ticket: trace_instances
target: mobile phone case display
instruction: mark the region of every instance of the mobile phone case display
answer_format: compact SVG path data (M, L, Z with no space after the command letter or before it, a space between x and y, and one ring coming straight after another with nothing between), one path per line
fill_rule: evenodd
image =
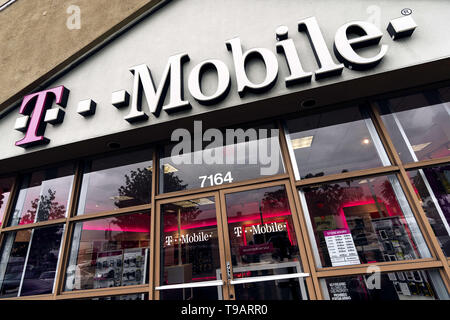
M435 292L433 284L435 282L432 278L438 275L434 271L429 273L419 270L387 273L333 278L326 280L327 295L326 298L332 300L353 300L357 301L362 300L425 300L446 299L448 295L439 296L439 294Z
M401 300L407 299L411 298L416 299L420 298L425 299L425 298L434 299L435 296L432 288L425 273L422 271L412 270L414 271L408 271L392 273L387 274L389 280L391 280L394 287Z
M379 240L384 261L391 261L415 259L417 256L414 250L406 225L402 224L399 217L385 217L387 218L373 219L372 221L372 225Z
M102 288L122 286L135 285L145 283L145 271L147 267L147 262L148 248L134 248L132 249L117 250L108 252L100 252L97 254L96 267L96 271L94 281L94 288Z

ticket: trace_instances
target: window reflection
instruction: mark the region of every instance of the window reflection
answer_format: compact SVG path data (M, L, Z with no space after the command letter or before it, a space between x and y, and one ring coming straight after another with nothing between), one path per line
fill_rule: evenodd
M450 257L450 171L450 165L445 165L445 166L415 170L408 172L409 176L430 224L446 257Z
M379 300L448 300L449 297L444 284L437 270L431 270L427 271L421 270L412 270L410 271L384 273L372 275L358 275L329 278L321 280L321 284L324 291L325 299L330 300L374 301ZM374 277L380 277L375 280L370 279Z
M407 96L386 100L379 101L378 104L382 119L387 129L402 162L408 162L439 158L450 156L450 129L449 125L450 119L450 96L448 93L449 88L445 88L438 90L433 90Z
M301 179L377 167L389 164L387 160L381 161L386 157L380 141L373 128L373 124L364 110L355 106L298 118L286 121L289 134L288 139L295 158L293 163L297 165L299 173Z
M299 252L289 203L284 186L272 187L248 191L229 194L226 195L227 216L232 257L232 264L237 267L248 266L255 264L265 264L278 263L281 269L283 266L282 262L299 261Z
M2 225L3 219L10 194L14 179L12 178L1 178L0 181L0 226Z
M110 218L93 220L78 223L75 225L70 254L69 262L66 273L65 291L113 287L142 284L148 282L148 266L150 231L150 215L146 213L137 213L135 214L123 215Z
M3 246L0 268L0 295L3 297L26 296L52 293L59 253L64 227L61 225L58 226L48 227L38 229L21 231L10 233L6 236Z
M304 209L309 212L310 220L318 250L317 254L323 267L341 266L364 263L404 260L422 258L431 256L429 252L397 179L393 176L382 176L325 184L320 186L304 188L300 195L306 201L307 205Z
M163 231L161 236L162 250L162 266L161 285L166 285L184 283L216 280L220 267L215 200L214 196L177 202L162 206L162 225Z
M14 213L10 221L10 226L28 224L43 221L58 219L66 217L66 213L73 181L74 167L73 163L68 165L37 171L23 176L19 193L16 200Z
M202 137L197 137L200 141L187 141L186 145L188 150L179 150L181 144L173 143L165 146L160 162L161 180L161 189L163 193L220 185L240 181L258 178L262 176L279 174L284 172L279 143L278 131L273 124L247 128L230 128L214 131L220 135L221 139L212 138L207 141L201 141ZM198 148L196 143L200 143Z
M85 166L78 210L78 215L106 211L110 211L122 208L146 204L150 203L151 196L152 168L152 150L145 150L143 151L129 152L114 156L93 160L86 163Z

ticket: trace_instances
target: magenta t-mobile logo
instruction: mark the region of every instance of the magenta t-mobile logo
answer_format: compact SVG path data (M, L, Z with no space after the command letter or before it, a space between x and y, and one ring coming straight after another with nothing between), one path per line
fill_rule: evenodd
M16 142L15 145L25 148L36 145L48 143L50 140L44 136L45 127L47 123L56 124L62 122L64 115L64 111L59 108L50 109L55 98L56 104L64 108L65 108L68 100L69 90L63 86L57 87L25 96L22 102L19 113L25 116L16 119L15 129L20 131L25 132L25 137L21 140Z

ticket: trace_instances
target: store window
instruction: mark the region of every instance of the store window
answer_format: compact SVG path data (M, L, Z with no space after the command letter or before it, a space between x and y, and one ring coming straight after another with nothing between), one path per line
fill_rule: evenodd
M450 128L448 124L450 123L450 100L449 87L438 90L432 90L410 95L387 100L382 100L377 102L381 116L400 158L404 163L423 160L440 158L450 156Z
M378 167L390 164L384 149L366 110L362 108L354 106L297 118L286 121L287 133L287 139L297 180L320 176Z
M136 213L75 223L72 239L68 266L66 271L65 290L70 291L135 285L148 283L149 246L150 238L150 215L146 213Z
M320 280L324 296L326 300L340 300L363 301L388 300L448 300L449 296L438 270L431 270L414 270L385 273L374 273L363 275L354 275L329 278Z
M301 188L300 196L304 205L304 212L309 215L308 226L313 237L312 242L317 264L322 267L332 267L368 263L418 259L430 257L430 253L427 247L396 176L390 175L355 179L339 182L333 182L316 186Z
M152 170L152 162L153 152L149 149L123 153L117 155L86 161L84 171L78 209L78 215L115 210L138 205L149 204L151 200Z
M3 242L0 266L0 296L4 298L8 297L25 296L45 294L52 294L54 283L57 265L64 228L61 224L56 226L23 230L6 234Z
M0 226L1 226L5 212L8 201L10 196L11 190L14 180L13 178L0 178Z
M273 125L262 125L262 126L239 128L230 128L221 130L215 129L206 130L202 140L200 133L188 140L179 139L177 143L172 143L165 146L160 162L161 182L161 192L170 192L214 186L285 173L280 150L278 129ZM186 132L183 136L189 137Z
M185 284L218 280L220 276L220 258L215 197L206 197L202 198L173 202L162 206L161 225L162 230L161 235L162 252L161 257L161 286L165 286L177 284ZM203 287L191 287L160 290L160 298L166 300L201 300L218 299L218 293L223 288L215 286L207 286Z
M285 186L281 185L259 189L226 194L226 208L234 279L252 278L302 273L302 269L291 210ZM307 298L304 280L296 277L272 281L252 282L235 285L236 299L241 300L264 299L275 300L296 299L301 300Z
M450 165L426 168L409 171L408 174L414 187L414 189L427 216L431 226L445 255L450 258L450 171Z
M73 183L74 171L74 164L68 164L62 166L49 168L33 172L22 176L20 190L15 201L15 208L10 220L9 226L21 225L62 218L66 217L68 208L70 195Z

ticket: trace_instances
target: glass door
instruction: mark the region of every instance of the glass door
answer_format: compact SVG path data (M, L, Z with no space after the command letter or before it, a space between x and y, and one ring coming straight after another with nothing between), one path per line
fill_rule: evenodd
M281 182L276 182L257 186L243 187L221 191L222 214L226 247L226 264L232 270L228 274L226 285L228 287L229 299L244 300L304 300L308 299L305 281L309 274L303 272L299 247L297 242L298 224L292 213L293 200L286 184Z
M214 192L162 200L158 202L157 222L158 230L156 247L155 298L165 300L295 300L304 300L308 298L305 278L310 276L303 271L297 239L299 226L292 212L293 204L292 195L285 183L275 182L254 186L240 187Z
M227 277L222 276L226 271L222 223L220 212L219 196L218 192L213 192L194 196L182 197L160 201L158 205L157 222L158 230L156 248L155 297L164 300L217 300L229 296L226 281Z

